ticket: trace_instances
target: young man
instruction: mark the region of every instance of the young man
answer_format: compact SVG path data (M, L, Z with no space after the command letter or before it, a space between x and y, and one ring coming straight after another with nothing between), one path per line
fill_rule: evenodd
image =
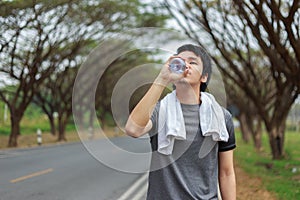
M153 151L149 176L149 186L147 196L147 200L181 200L218 199L218 184L219 182L220 193L223 200L232 200L236 199L236 189L235 174L233 164L233 150L236 146L232 120L229 112L219 106L211 95L204 92L211 74L211 62L209 56L201 47L188 44L178 48L176 56L170 57L163 67L149 90L136 106L130 115L125 128L127 134L133 137L139 137L148 132L151 140L151 146ZM175 57L182 58L185 62L186 68L183 74L172 73L169 68L169 61ZM177 89L160 101L158 101L164 89L169 83L173 83Z

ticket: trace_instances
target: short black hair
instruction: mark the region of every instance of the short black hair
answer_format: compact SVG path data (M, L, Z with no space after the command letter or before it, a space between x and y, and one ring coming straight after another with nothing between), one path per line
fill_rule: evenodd
M177 49L177 54L181 54L180 53L185 51L189 51L193 52L196 56L200 57L203 64L203 70L202 74L206 74L208 75L206 83L201 83L200 91L205 91L211 77L212 69L211 58L203 47L194 45L192 44L185 44Z

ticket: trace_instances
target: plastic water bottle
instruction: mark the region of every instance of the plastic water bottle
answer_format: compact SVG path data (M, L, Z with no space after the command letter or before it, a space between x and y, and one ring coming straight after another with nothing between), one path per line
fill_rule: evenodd
M186 65L184 60L180 58L173 58L170 62L169 67L171 71L172 72L176 73L181 74L185 71Z

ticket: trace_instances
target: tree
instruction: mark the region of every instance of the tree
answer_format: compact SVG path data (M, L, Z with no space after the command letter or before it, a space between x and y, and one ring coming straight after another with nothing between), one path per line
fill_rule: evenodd
M56 134L56 130L58 130L58 141L66 141L65 132L65 128L72 114L72 89L78 68L70 65L63 71L61 71L56 74L49 76L44 82L40 89L35 95L33 102L42 108L44 112L48 117L50 124L51 132L54 136ZM57 113L57 128L55 121L54 113Z
M243 138L246 143L252 136L256 150L260 151L262 148L261 138L262 136L262 119L259 114L256 106L253 102L247 95L244 90L229 78L224 79L229 105L235 105L239 110L238 115L236 116L240 123L241 130ZM275 81L272 79L270 79L271 75L269 70L265 66L268 64L263 57L260 52L253 51L252 54L253 73L258 75L255 81L251 81L252 85L259 87L260 93L258 93L261 98L268 102L276 91ZM265 109L271 109L271 107Z
M45 78L51 75L55 68L60 66L64 59L75 53L80 45L80 41L74 42L73 48L65 51L61 54L56 54L56 49L65 47L64 43L67 39L67 35L57 35L57 33L61 33L66 30L61 30L62 26L62 21L66 16L71 8L70 5L62 6L57 6L57 14L40 4L35 4L23 10L12 10L7 17L1 17L1 37L0 41L1 46L0 50L1 56L1 60L0 71L5 78L3 80L4 84L13 84L17 86L16 91L8 91L2 87L0 91L0 97L8 106L11 116L11 131L8 146L17 146L17 138L20 134L20 122L27 107L30 103L34 94ZM10 93L9 98L6 98L6 93Z
M169 41L178 35L162 29L136 29L102 41L99 46L92 51L79 70L75 82L73 91L73 117L78 129L82 132L89 127L92 127L95 122L94 119L99 117L102 128L106 125L105 117L114 114L114 119L117 125L123 126L129 114L128 103L131 108L133 103L137 103L136 101L132 102L127 102L131 98L132 92L145 84L150 83L154 73L157 61L153 62L154 58L149 57L157 54L151 50L149 52L149 46L154 47L151 45L159 43L163 45L165 41ZM116 83L125 76L125 82L122 82L121 86L115 87ZM112 98L112 93L116 94L117 98ZM149 66L144 64L149 64Z
M126 27L139 26L145 24L151 26L153 21L154 14L142 9L142 5L138 0L118 1L93 1L89 0L81 1L76 0L42 1L21 2L16 0L1 2L1 9L0 20L1 26L0 35L0 55L1 59L0 64L1 85L17 85L16 91L7 91L4 86L0 90L0 98L8 105L11 115L11 132L8 146L17 146L17 139L20 134L20 122L27 107L43 82L47 78L55 71L64 70L69 60L78 61L76 56L80 49L85 45L87 40L97 40L104 37L107 32L114 32L119 31ZM164 18L164 16L159 14L157 18ZM7 97L6 93L10 93L9 100Z
M299 14L299 0L289 1L284 2L280 1L266 0L256 1L252 0L246 1L234 0L232 4L219 1L191 1L176 2L165 1L163 4L177 21L180 26L188 36L207 48L210 52L216 64L223 74L225 79L229 79L244 92L247 98L239 98L239 101L243 101L246 106L249 99L255 107L258 115L263 121L268 133L272 154L274 159L282 158L284 154L284 138L285 122L290 108L300 92L299 82L300 64L300 59L299 55L300 51ZM261 55L261 59L269 73L267 77L257 69L256 63L252 61L258 51ZM268 82L273 86L271 90L264 84ZM211 42L209 45L207 41ZM259 80L268 81L263 82Z
M146 5L137 0L119 1L95 1L61 0L53 2L42 1L24 2L14 1L3 3L1 9L4 11L1 19L4 23L2 25L1 51L3 57L12 57L1 64L0 69L10 80L14 79L20 90L26 99L19 104L15 104L16 101L9 101L5 96L6 90L0 91L1 96L11 109L12 121L12 131L10 137L9 146L17 146L17 137L20 133L18 125L26 108L31 101L34 95L42 85L45 88L55 86L55 92L64 92L60 85L54 82L60 79L66 78L68 73L64 74L70 66L67 64L74 62L80 63L88 53L94 46L90 44L102 39L112 33L121 31L125 28L144 26L158 26L163 24L166 17L159 13L154 13L152 9L149 11L149 5L144 9ZM63 139L64 129L67 120L70 116L71 94L69 95L56 95L56 97L60 96L60 104L57 103L48 108L47 114L53 127L53 123L51 118L55 109L58 113L59 129L59 136ZM40 100L44 98L49 100L49 95L55 95L52 91L50 94L38 95ZM15 69L17 64L21 72L18 74L12 74ZM26 82L29 78L31 85L27 87L20 83ZM23 73L32 72L25 77L19 75ZM19 98L21 93L15 92L14 97ZM88 49L84 53L81 51L84 47ZM70 89L72 85L62 86ZM53 77L53 73L58 74L58 77ZM68 103L65 103L67 100L62 98L68 98ZM46 80L48 84L42 84Z
M260 151L262 148L261 138L262 134L261 127L262 129L262 122L261 117L257 114L257 110L256 107L251 100L249 100L246 94L234 83L228 79L224 79L226 90L227 98L227 102L229 106L228 110L235 112L235 117L239 120L240 128L242 136L243 141L247 143L249 142L252 137L254 144L254 145L257 151ZM236 109L237 111L234 110Z
M124 74L130 70L136 67L146 63L152 63L156 62L148 57L149 53L144 50L140 50L136 49L136 50L129 52L125 55L121 55L109 65L101 77L97 88L96 97L96 108L98 112L97 116L100 120L102 125L106 124L105 123L105 119L107 116L112 116L112 108L111 101L113 90L117 83ZM139 74L139 76L150 76L154 73L152 68L149 67L148 69L145 69L143 74ZM137 95L140 93L145 93L147 88L143 88L143 89L139 91ZM126 92L129 90L126 90L127 85L124 85L123 91ZM124 96L121 93L120 96ZM133 105L128 105L131 106Z

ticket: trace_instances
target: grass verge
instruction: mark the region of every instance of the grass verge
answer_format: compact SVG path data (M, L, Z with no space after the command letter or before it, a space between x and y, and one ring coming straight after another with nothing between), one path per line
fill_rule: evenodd
M285 149L285 159L279 160L272 160L271 152L268 143L268 139L266 134L263 135L263 151L257 152L254 150L253 143L246 144L242 142L239 132L238 131L236 135L237 139L237 144L238 146L235 152L235 158L237 163L241 167L251 176L259 178L262 182L264 187L271 192L275 194L278 199L286 200L295 199L300 199L300 133L292 132L286 132Z

